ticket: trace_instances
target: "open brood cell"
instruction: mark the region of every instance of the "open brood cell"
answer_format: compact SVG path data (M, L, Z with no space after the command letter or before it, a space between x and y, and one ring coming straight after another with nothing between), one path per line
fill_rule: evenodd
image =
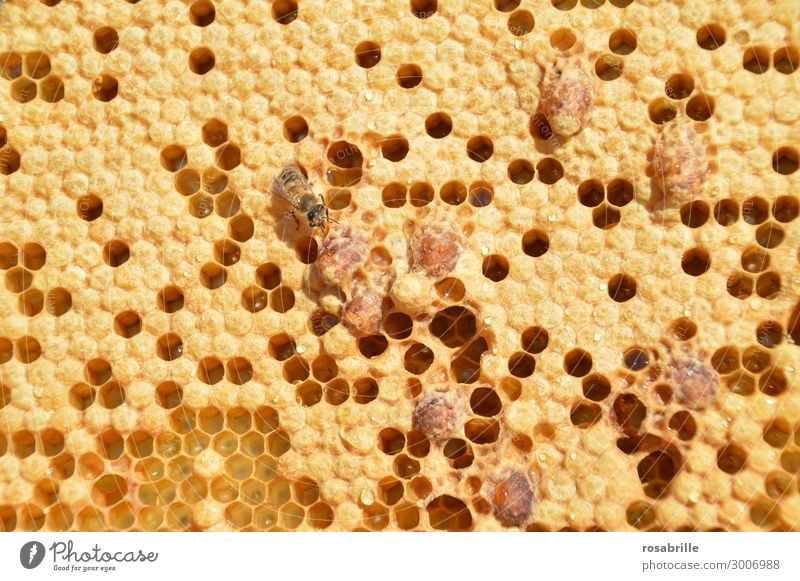
M798 63L797 40L760 30L757 22L728 22L722 7L689 18L678 6L620 1L392 1L378 9L305 0L255 3L197 0L148 6L148 2L106 3L77 23L78 9L60 1L29 2L42 26L56 27L52 46L0 46L0 94L9 111L0 122L0 176L8 234L0 242L0 297L0 529L6 530L796 530L800 516L800 423L795 390L800 319L794 271L798 259L796 97L789 88ZM282 219L289 206L269 194L270 181L288 161L297 161L337 221L321 233ZM23 25L21 8L12 4L0 15L0 31ZM83 45L62 33L72 23L83 31Z

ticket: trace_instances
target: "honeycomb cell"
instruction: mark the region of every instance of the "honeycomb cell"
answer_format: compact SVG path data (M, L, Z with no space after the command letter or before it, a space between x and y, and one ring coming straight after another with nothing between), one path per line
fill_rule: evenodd
M609 280L608 287L609 296L616 302L626 302L631 299L636 295L636 282L634 278L629 275L622 273L615 275Z
M199 47L192 50L189 56L189 68L194 74L203 75L214 69L216 62L216 58L214 52L210 49L206 47Z
M621 55L628 55L635 51L637 47L637 39L635 33L628 29L618 29L610 35L608 44L609 48L614 54Z
M604 81L612 81L620 77L622 74L624 66L624 61L615 55L603 54L595 62L595 73L597 77Z
M430 525L434 529L448 531L466 531L472 528L473 520L471 512L467 505L461 500L455 497L448 495L443 495L436 498L426 505L426 509Z
M15 348L17 359L26 365L34 362L42 355L42 349L38 340L30 336L23 336L16 341Z
M13 507L8 505L0 505L0 525L2 532L11 532L15 530L17 525L17 518L16 513Z
M182 338L178 335L174 333L168 333L158 338L156 345L156 352L159 357L166 361L172 361L179 358L183 355L184 345Z
M220 146L215 152L215 163L221 170L230 171L241 165L241 150L236 144L227 143Z
M103 203L100 198L92 194L88 194L80 197L77 202L76 209L78 216L82 219L90 222L95 220L101 216L103 212Z
M321 401L323 393L322 386L318 383L314 381L307 381L297 386L295 391L297 402L306 407L310 407L315 405Z
M535 361L533 357L526 353L521 352L517 352L510 357L508 361L508 370L514 377L525 378L531 376L535 370Z
M96 51L102 54L108 54L114 50L119 46L119 36L116 30L112 27L104 26L95 30L93 34L93 45Z
M28 78L23 77L12 82L10 89L11 98L19 103L28 103L35 99L37 95L37 84Z
M684 272L691 276L700 276L706 273L709 269L711 265L709 253L705 249L699 248L693 248L684 253L681 260L681 266Z
M751 225L757 225L763 223L769 217L769 207L767 201L760 197L752 197L744 201L742 205L742 217L745 222Z
M118 407L124 403L126 396L124 388L117 382L111 381L102 386L98 393L98 399L101 405L109 409L113 409Z
M189 15L191 23L200 27L205 27L214 22L216 14L214 4L209 0L198 0L189 7Z
M110 75L102 75L96 78L95 78L92 84L92 94L95 99L102 102L108 102L114 99L118 95L119 87L117 79Z
M108 474L97 479L92 488L92 498L94 502L102 506L112 506L124 498L128 491L128 487L126 481L122 476L114 474Z
M440 188L440 198L446 203L454 206L459 205L465 201L467 197L467 189L463 183L454 180L446 183Z
M702 93L699 93L691 98L686 105L686 112L687 116L695 121L702 122L709 120L715 112L715 101L712 97Z
M582 381L582 390L585 397L590 400L597 402L602 401L609 396L611 389L610 381L603 376L597 373L586 376Z
M597 404L587 401L583 401L574 405L570 413L570 420L573 425L581 429L587 429L599 421L602 415L602 410Z
M438 112L430 115L426 118L425 125L426 133L431 137L437 139L441 139L449 135L452 130L452 120L450 116L443 112Z
M756 74L763 74L769 69L770 55L769 50L763 46L750 46L744 52L742 58L742 65L746 71Z
M787 45L776 50L773 55L773 65L776 70L783 74L791 74L795 72L800 64L800 51L793 46Z
M780 368L770 368L762 373L762 374L759 378L759 389L765 394L769 396L777 396L781 394L787 389L788 383L784 373Z
M40 313L44 306L44 295L39 289L32 288L20 294L18 298L18 306L20 313L31 317Z
M218 264L211 263L207 263L200 269L199 278L202 285L211 290L214 290L224 285L227 280L227 272L224 267Z
M782 343L784 334L783 327L779 322L770 320L760 323L756 330L756 338L758 343L765 347L770 348L776 347Z
M524 36L530 33L533 29L535 25L535 20L533 15L527 10L517 10L510 15L508 19L507 26L512 35L517 36Z
M776 223L768 222L758 227L756 231L756 240L759 245L766 249L773 249L779 246L785 239L785 233L782 227Z
M633 394L627 393L618 396L615 400L612 407L614 420L621 430L627 434L632 435L638 433L642 426L647 414L646 408L639 398Z
M18 151L9 145L5 145L0 152L0 174L5 175L10 175L18 171L20 167L20 155Z
M626 510L626 522L630 525L640 530L645 530L652 526L656 519L656 513L653 506L645 502L638 501L631 504Z
M437 312L433 317L428 327L429 331L435 336L440 339L445 346L449 348L456 348L461 347L473 338L477 331L477 320L473 312L466 308L459 306L452 306Z
M376 380L372 378L359 378L354 381L353 386L353 400L359 404L367 404L375 400L379 393L379 386Z
M13 343L9 339L5 338L0 338L0 364L6 363L12 359L13 355Z
M604 230L612 228L620 223L621 217L620 211L605 204L602 205L594 209L592 213L592 217L593 223L596 227Z
M297 19L298 15L298 4L296 0L276 0L272 5L271 15L275 21L282 25L287 25Z
M536 164L536 173L539 181L547 185L552 185L559 181L564 175L563 167L559 161L553 158L545 158Z
M19 53L12 51L8 51L0 53L0 76L7 80L14 80L22 75L23 63L22 57Z
M797 171L798 167L798 152L794 147L779 147L773 154L772 161L772 166L774 171L782 175L789 175Z
M396 75L397 82L400 87L406 89L411 89L419 85L422 80L422 69L416 64L410 63L401 65L397 70Z
M696 39L698 46L709 51L718 49L726 42L726 30L720 25L713 22L699 28L696 34Z
M395 135L380 141L380 149L382 157L392 162L399 162L407 157L409 150L409 141L404 137Z

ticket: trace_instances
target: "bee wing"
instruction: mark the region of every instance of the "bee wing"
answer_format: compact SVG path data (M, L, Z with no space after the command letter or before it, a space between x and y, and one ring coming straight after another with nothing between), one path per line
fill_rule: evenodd
M283 166L279 174L273 180L272 189L274 193L286 200L295 206L299 206L302 198L307 194L314 195L314 192L299 166L295 162L290 162Z

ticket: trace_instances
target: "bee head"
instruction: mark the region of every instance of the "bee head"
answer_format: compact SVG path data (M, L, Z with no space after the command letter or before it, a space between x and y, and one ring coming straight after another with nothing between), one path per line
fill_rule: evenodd
M327 213L326 207L322 204L318 204L311 209L307 214L307 218L309 223L312 227L322 227L322 226L328 218Z

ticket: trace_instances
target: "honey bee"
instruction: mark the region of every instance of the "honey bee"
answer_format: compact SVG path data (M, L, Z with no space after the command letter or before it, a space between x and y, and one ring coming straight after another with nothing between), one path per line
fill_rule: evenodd
M295 212L300 212L305 215L309 225L313 228L322 227L327 222L339 223L330 217L325 201L320 193L318 202L311 186L297 164L287 164L273 181L272 188L273 192L290 203L292 208L286 212L285 217L292 216L299 230L300 222Z

